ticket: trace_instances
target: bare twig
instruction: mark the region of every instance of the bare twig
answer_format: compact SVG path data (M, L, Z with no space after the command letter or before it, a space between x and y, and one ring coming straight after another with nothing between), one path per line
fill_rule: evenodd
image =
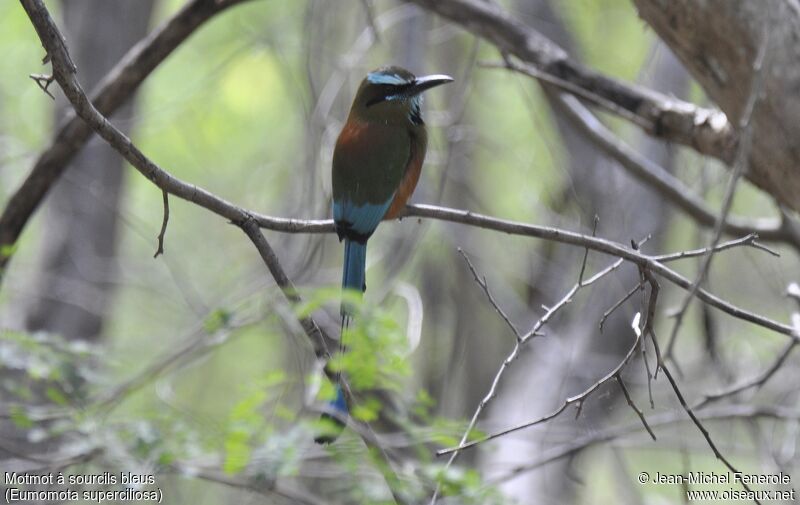
M496 395L499 383L506 371L519 356L522 348L532 337L539 335L541 329L558 311L571 302L573 298L581 288L591 285L617 269L624 261L620 259L611 264L588 279L579 281L553 306L546 309L546 313L535 323L527 333L521 336L515 331L517 339L512 350L502 363L497 372L488 391L477 407L467 427L464 431L457 447L443 451L438 451L437 456L450 453L450 457L444 468L448 468L453 464L461 449L471 445L466 443L470 434L476 426L478 419L487 406ZM431 505L436 503L441 488L438 483L430 501ZM585 269L587 255L585 253L580 269L582 273Z
M253 219L246 219L238 224L254 245L268 269L286 298L291 304L296 304L302 301L294 285L284 271L276 254ZM305 316L298 319L301 325L313 344L315 353L318 358L328 360L331 355L331 349L336 347L335 341L324 332L310 316ZM332 379L336 377L335 372L330 372L328 376Z
M606 240L556 228L504 220L486 216L468 211L451 209L428 205L409 205L403 215L429 218L459 223L506 233L539 238L586 248L621 258L639 266L647 267L652 272L685 289L691 285L691 281L649 256L624 245ZM796 336L792 326L774 321L762 316L735 306L704 289L699 287L696 296L708 304L736 318L750 322L796 339L800 338ZM263 224L269 224L266 220Z
M575 454L594 445L621 439L640 432L644 429L641 423L637 422L592 433L566 444L544 452L531 462L516 466L505 473L489 481L488 484L496 485L514 478L523 473L534 470L555 461ZM702 421L712 421L736 419L746 420L762 418L766 418L789 421L794 421L800 418L800 412L777 405L758 406L754 405L728 405L710 409L696 416ZM648 424L652 427L666 427L676 424L690 421L685 417L685 413L682 409L678 411L666 413L651 417Z
M643 284L639 283L619 300L612 305L602 316L599 323L599 329L601 333L602 333L605 322L609 316L629 299L638 291L643 288Z
M663 262L667 262L707 255L711 250L715 253L739 246L749 246L766 252L775 257L780 257L779 253L757 242L759 236L755 233L751 233L746 236L709 247L692 250L681 251L676 253L658 255L654 255L652 258L657 261Z
M479 275L467 254L461 249L461 248L457 248L458 251L465 261L473 276L473 277L486 295L492 306L505 322L515 336L517 341L521 340L522 337L519 331L496 301L489 290L485 276Z
M40 89L44 92L51 98L55 101L55 97L49 90L49 86L54 82L54 78L52 75L40 74L30 74L29 77L36 82Z
M623 393L629 406L633 409L641 421L643 425L651 437L653 441L658 440L657 439L653 431L647 422L642 411L636 406L631 397L619 373L615 377L619 386Z
M679 402L692 421L699 430L717 458L733 473L740 473L717 447L704 425L695 414L693 409L688 405L670 370L666 367L665 359L660 350L654 328L655 313L655 309L657 305L660 288L653 274L646 267L640 267L640 272L650 285L651 289L647 315L644 326L643 332L650 337L655 349L657 361L657 370L661 370L667 378L673 391ZM751 491L749 486L744 482L740 483L746 491ZM753 501L760 503L757 499ZM713 245L709 250L713 250Z
M617 378L621 371L630 360L638 347L642 343L641 332L635 332L635 339L629 350L617 366L578 395L566 398L562 404L556 409L548 414L534 420L519 424L509 428L489 434L476 440L467 443L461 442L458 446L437 451L437 456L449 454L456 454L460 451L467 449L497 438L537 425L544 423L558 416L562 413L571 405L576 405L579 410L584 401L596 391L604 384L609 381ZM638 324L639 314L637 314L633 324Z
M169 219L169 203L168 194L166 190L162 190L163 198L163 219L161 228L159 234L157 238L157 249L154 255L156 259L159 255L164 253L164 239Z
M579 275L578 280L578 285L582 284L583 279L587 262L589 252L589 248L585 248L584 254ZM595 215L593 221L592 237L596 236L597 227L599 222L599 216Z
M782 367L798 343L798 340L790 340L778 355L771 365L753 378L734 385L722 391L706 394L706 396L692 407L696 410L702 408L711 403L726 397L732 396L749 389L761 387Z
M692 421L699 430L717 458L733 473L740 473L724 455L720 451L712 439L709 432L699 418L695 414L693 410L686 402L674 378L669 370L662 361L659 366L668 380L679 402ZM750 487L743 480L741 484L747 492L751 491ZM759 501L754 499L755 503L760 503Z

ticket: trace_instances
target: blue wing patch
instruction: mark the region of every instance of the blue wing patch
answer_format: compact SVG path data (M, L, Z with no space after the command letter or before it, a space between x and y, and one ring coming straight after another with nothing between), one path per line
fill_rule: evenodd
M352 230L358 235L367 237L373 233L382 220L394 198L394 193L386 202L378 204L368 204L356 205L347 200L340 202L334 201L333 207L334 221L342 226L346 230Z

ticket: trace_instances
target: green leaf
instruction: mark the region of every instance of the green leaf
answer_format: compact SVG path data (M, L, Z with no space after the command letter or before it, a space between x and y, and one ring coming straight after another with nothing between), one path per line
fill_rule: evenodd
M28 415L21 407L17 406L12 406L10 410L10 417L15 426L22 429L28 429L34 426L34 422Z
M381 402L374 398L370 398L354 406L353 406L351 414L356 419L367 422L375 421L378 417L381 407Z
M0 257L4 258L8 258L14 255L18 247L18 243L8 244L0 246Z
M232 313L222 308L218 308L209 314L204 322L204 328L207 333L212 334L228 326L232 318Z
M252 452L249 445L250 434L247 430L241 429L236 429L229 432L225 440L225 459L223 465L223 472L230 474L235 474L241 472L248 464Z
M46 390L46 394L47 398L54 403L58 405L63 406L67 405L69 402L67 398L57 387L49 386Z

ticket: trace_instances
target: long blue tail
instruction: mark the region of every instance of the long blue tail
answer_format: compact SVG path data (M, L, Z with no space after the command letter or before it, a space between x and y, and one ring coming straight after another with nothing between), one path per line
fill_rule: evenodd
M362 243L347 239L345 239L345 248L342 284L342 289L352 289L362 293L366 288L365 281L366 255L366 243ZM349 315L343 303L342 310L342 316Z
M342 290L348 289L362 292L366 289L365 280L366 258L366 244L347 239L345 239L345 248L342 281ZM322 444L328 444L336 440L343 430L345 425L343 421L347 419L348 413L347 404L340 384L336 384L336 397L327 403L326 408L327 412L322 414L322 418L325 422L324 431L316 436L315 441ZM342 339L353 312L343 300L340 310L342 318Z

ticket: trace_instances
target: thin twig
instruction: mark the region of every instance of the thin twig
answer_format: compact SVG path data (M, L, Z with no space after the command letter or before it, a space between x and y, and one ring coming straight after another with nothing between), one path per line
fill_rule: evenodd
M166 190L162 190L163 198L163 219L161 229L157 239L158 246L156 251L153 258L157 258L159 255L164 253L164 239L169 219L169 203L168 194Z
M599 323L599 329L601 333L603 332L604 324L608 317L617 309L635 294L638 290L643 289L644 284L640 283L632 289L620 299L611 306L602 316Z
M652 331L655 315L656 305L659 293L659 285L655 282L650 282L650 294L649 299L646 295L646 289L642 288L642 310L646 314L644 323L641 330L638 326L634 326L634 331L638 332L643 330L645 337L651 334L654 346L658 346ZM655 409L655 404L652 389L652 382L657 375L658 371L657 365L655 372L651 371L646 351L646 339L641 348L642 358L645 368L647 379L648 396L651 409ZM639 267L640 281L644 285L648 280L648 273L644 267ZM652 274L650 274L650 280L652 280Z
M685 412L688 414L692 421L699 430L717 458L734 474L740 474L739 470L731 464L729 460L722 454L713 441L710 434L701 421L695 414L693 410L686 402L672 374L662 361L659 366L668 380L674 392ZM741 485L746 491L751 492L750 487L742 480ZM759 500L753 499L756 503L760 504Z
M641 432L644 428L640 421L622 426L616 426L581 437L562 446L545 451L532 461L512 468L507 472L487 481L488 485L497 485L512 479L522 474L536 469L565 457L571 456L596 444L614 441ZM722 407L712 408L696 416L702 421L711 421L735 419L749 420L763 417L780 420L793 421L800 419L800 412L777 405L758 406L754 405L727 405ZM692 422L686 418L684 409L678 411L652 416L649 421L649 425L656 428L663 427L685 422Z
M779 253L757 242L758 237L758 233L752 233L743 237L715 245L713 248L707 247L693 250L679 251L681 252L651 256L654 260L662 262L669 262L682 259L692 258L700 256L704 256L711 251L715 253L728 249L741 246L750 246L766 252L776 257L780 257Z
M634 341L629 350L619 364L605 375L579 394L566 398L560 406L548 414L534 420L525 422L506 429L491 433L468 443L461 442L458 446L444 449L437 451L437 456L449 454L455 455L460 451L474 447L478 445L536 425L544 423L558 416L562 413L571 405L575 405L580 409L584 401L596 391L604 384L616 377L630 360L636 350L642 341L641 332L636 332ZM638 324L639 315L638 312L633 324Z
M445 465L445 469L449 468L454 462L458 455L461 448L465 446L466 440L475 427L478 419L487 406L496 395L498 386L505 372L518 357L523 346L533 337L539 335L542 327L562 308L571 302L573 298L580 289L596 282L617 269L624 261L619 259L586 280L575 284L554 306L546 309L546 313L537 321L525 335L518 337L512 350L502 363L497 372L488 391L479 404L472 417L459 442L458 447L451 451L450 457ZM438 483L430 501L431 505L436 503L440 489L440 484ZM587 258L585 254L580 269L584 271ZM438 450L437 457L446 453Z
M539 238L581 247L588 247L593 250L621 258L639 266L644 266L654 273L682 288L686 289L692 284L689 280L650 256L618 243L557 228L510 221L491 217L465 210L450 209L436 206L419 204L407 206L404 217L413 216L449 221L510 234ZM702 288L698 288L696 296L708 304L732 316L761 326L795 339L800 338L796 336L792 326L774 321L755 313L741 309ZM269 220L258 222L263 225L270 225ZM283 222L278 227L283 228ZM319 222L314 222L317 227Z
M583 279L587 262L589 251L589 247L585 248L585 249L580 271L578 279L578 285L582 284ZM595 214L593 221L592 237L596 237L596 233L599 220L599 216Z
M462 256L471 272L475 281L481 288L486 295L490 303L495 310L501 317L512 331L517 341L522 339L520 332L512 322L503 309L499 305L494 298L489 289L485 276L480 276L467 254L460 247L456 249Z
M44 92L51 98L55 101L55 97L49 90L49 86L54 82L54 78L52 75L40 74L30 74L29 77L36 82L40 89Z
M631 397L619 373L615 377L619 386L623 393L629 406L633 409L641 421L643 425L653 440L657 440L657 439L653 431L647 422L642 411L636 406Z
M732 473L740 473L732 464L721 452L713 441L708 431L695 414L693 410L687 403L679 387L672 374L665 364L665 359L660 350L654 328L654 322L655 308L657 304L660 288L653 274L645 268L641 268L640 271L651 287L651 294L649 302L648 315L645 321L644 329L645 335L649 335L654 346L657 360L657 369L662 371L667 378L674 393L683 408L700 431L715 455ZM740 483L746 491L751 492L750 487L744 482ZM759 500L754 500L755 502L760 504Z
M693 409L700 409L711 403L726 397L732 396L752 388L758 388L762 386L779 371L799 342L795 340L791 340L786 345L770 366L753 378L734 385L729 388L719 392L706 394L702 400L692 406Z

